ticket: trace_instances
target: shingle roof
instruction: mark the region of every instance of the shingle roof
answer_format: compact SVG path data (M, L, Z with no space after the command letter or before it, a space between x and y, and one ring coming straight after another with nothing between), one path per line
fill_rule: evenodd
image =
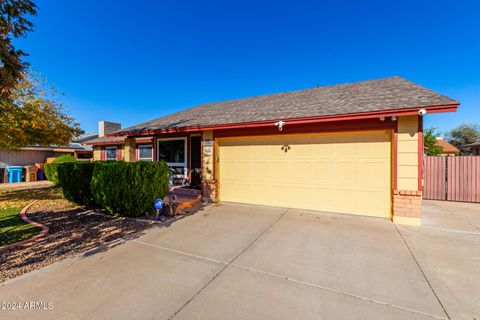
M354 114L366 112L396 109L458 104L458 102L400 77L388 78L313 88L309 89L213 103L204 104L114 132L114 134L139 133L145 131L183 128L188 127L221 125L273 120L325 116L347 114Z
M112 143L112 144L116 142L121 143L123 143L126 138L125 136L121 136L111 137L103 136L94 139L88 140L88 141L84 143L90 145L101 144Z
M480 146L480 141L478 142L473 143L465 145L463 146L465 147L476 147Z

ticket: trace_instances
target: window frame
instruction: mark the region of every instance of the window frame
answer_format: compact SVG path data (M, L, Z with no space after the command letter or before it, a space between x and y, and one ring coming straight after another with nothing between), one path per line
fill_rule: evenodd
M143 144L138 144L136 150L137 148L137 161L153 161L154 159L154 147L152 143L145 143ZM151 153L150 158L141 158L140 155L140 149L143 147L150 147L151 149Z
M105 160L108 161L117 161L118 153L118 147L116 146L105 146ZM108 149L115 149L115 157L114 159L108 158Z
M184 142L184 162L167 162L168 167L183 167L184 169L184 174L186 178L188 171L188 137L171 137L169 138L158 138L156 143L157 149L157 160L160 160L160 144L161 142L170 141L183 140Z

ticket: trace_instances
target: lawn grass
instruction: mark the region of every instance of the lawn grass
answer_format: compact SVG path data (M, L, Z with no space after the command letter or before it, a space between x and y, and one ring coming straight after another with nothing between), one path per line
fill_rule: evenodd
M41 228L32 225L22 220L19 213L21 210L21 208L15 207L11 207L7 208L0 208L0 246L1 246L17 242L22 240L27 239L37 234L41 231Z

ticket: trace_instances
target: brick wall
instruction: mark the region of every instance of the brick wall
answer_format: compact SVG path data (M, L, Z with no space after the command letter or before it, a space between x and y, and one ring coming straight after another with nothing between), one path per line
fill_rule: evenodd
M422 191L399 190L394 192L393 205L394 217L419 218L421 218L422 204Z
M56 154L50 151L39 151L29 150L10 152L0 150L0 163L4 163L10 166L23 166L32 165L36 163L43 163L47 157L52 157Z

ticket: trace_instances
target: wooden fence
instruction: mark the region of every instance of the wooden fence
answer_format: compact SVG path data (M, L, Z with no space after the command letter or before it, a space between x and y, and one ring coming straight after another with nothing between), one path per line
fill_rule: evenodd
M452 156L448 157L436 156L428 156L424 158L424 174L423 199L445 200L469 202L480 202L480 156Z

